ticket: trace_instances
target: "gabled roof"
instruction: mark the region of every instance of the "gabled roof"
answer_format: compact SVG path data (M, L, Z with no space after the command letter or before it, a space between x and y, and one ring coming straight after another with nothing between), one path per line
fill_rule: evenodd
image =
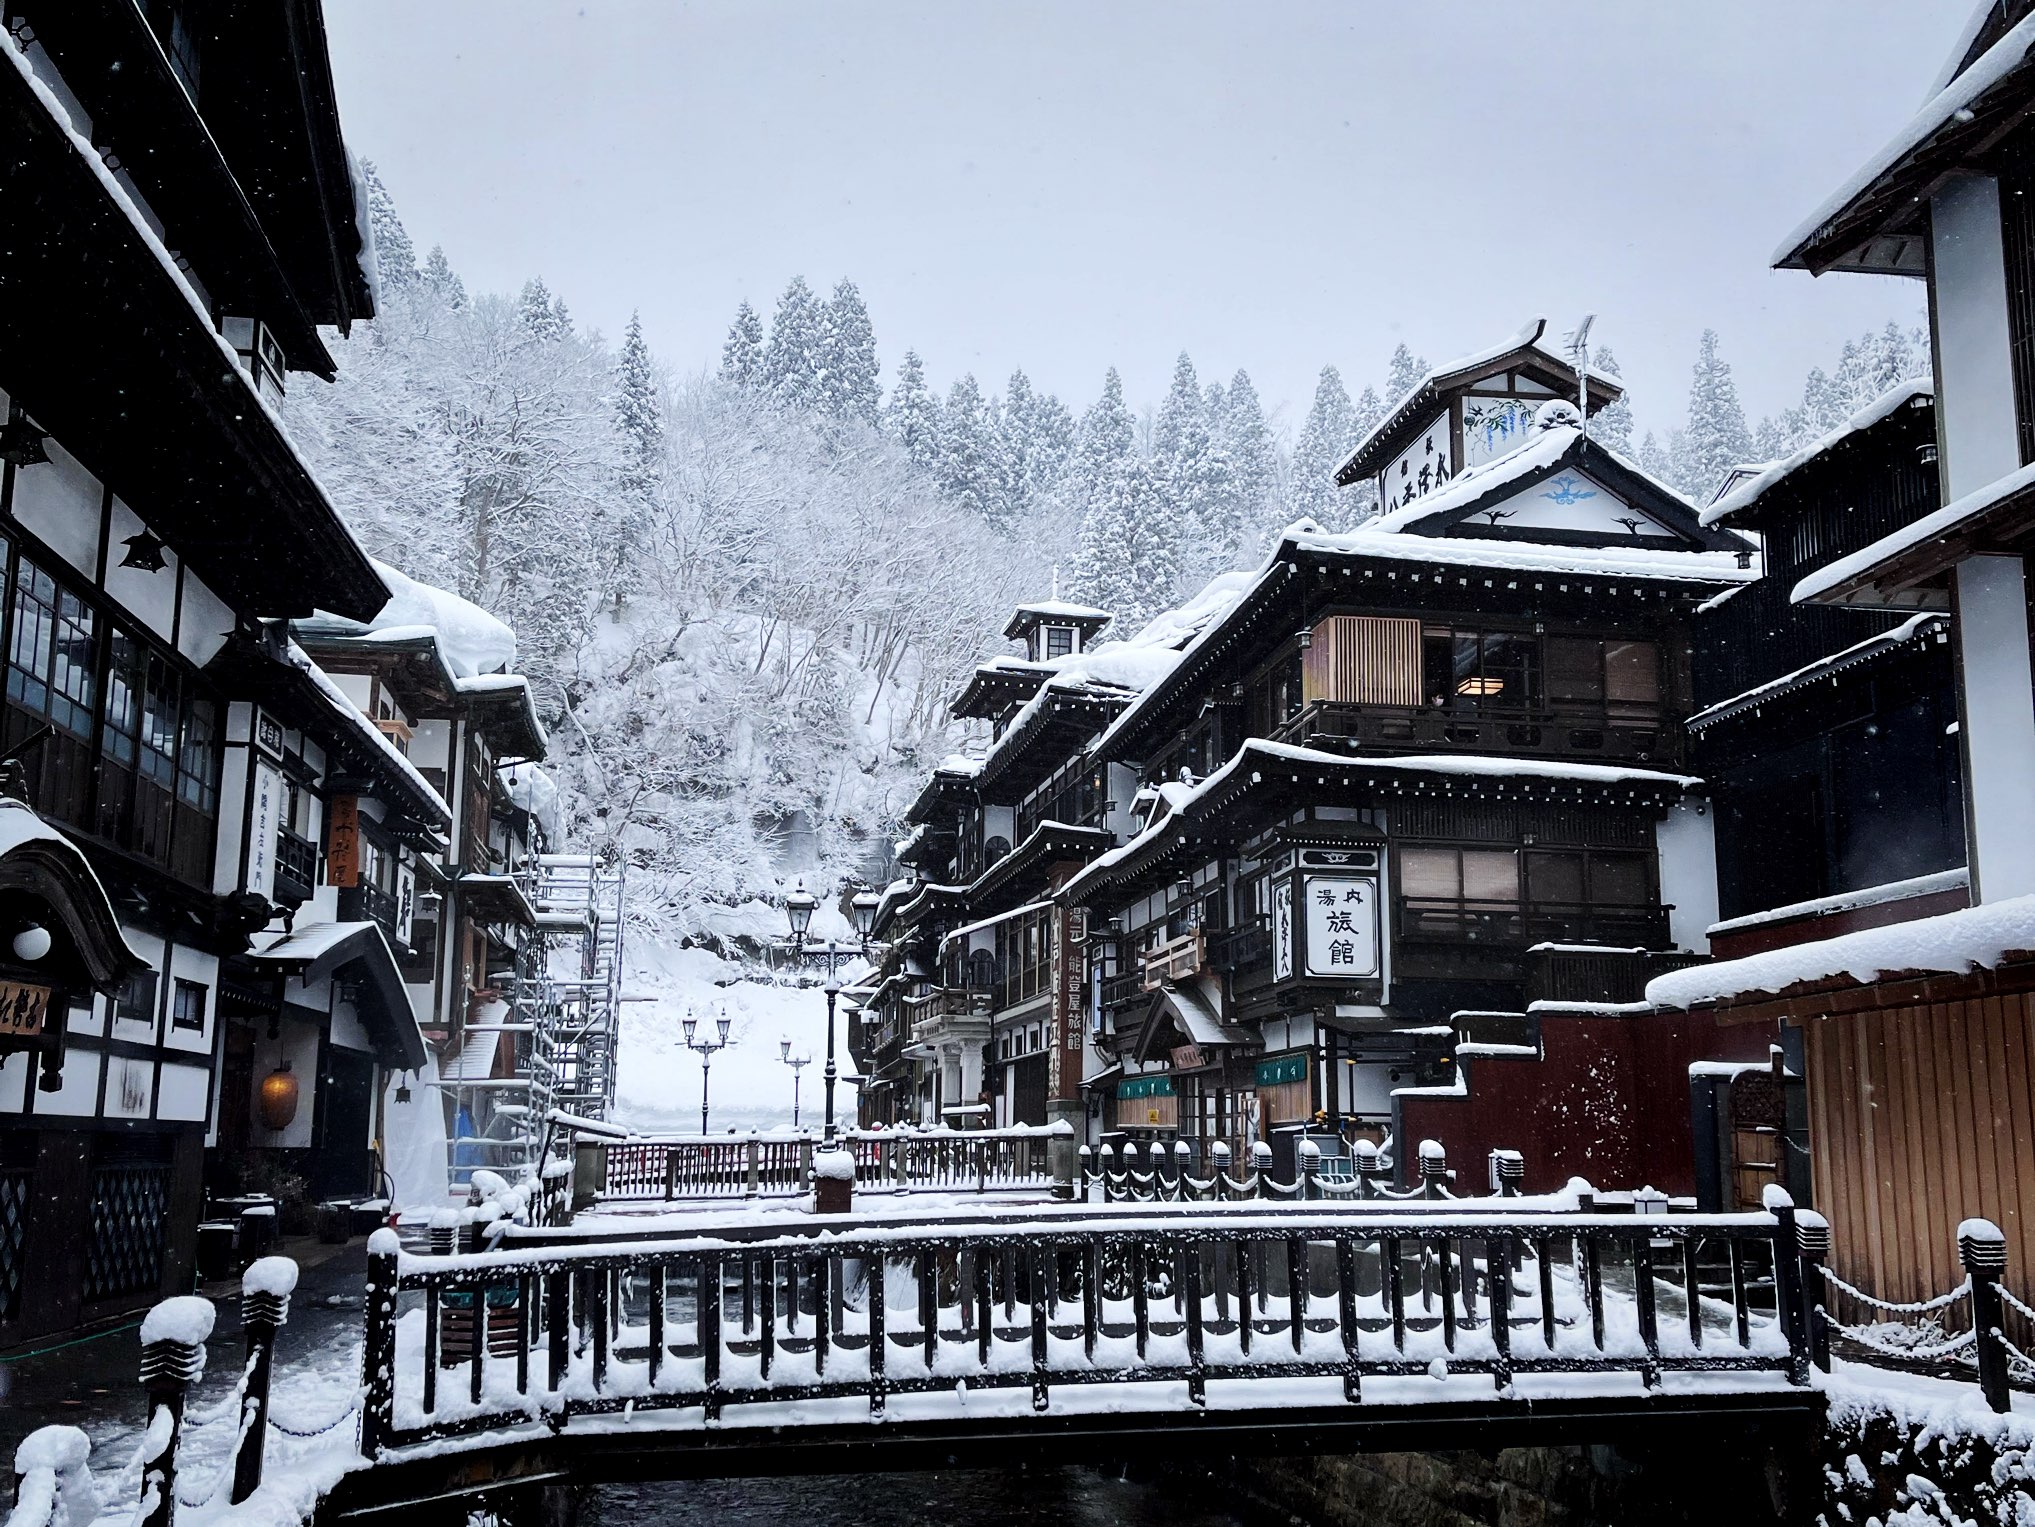
M255 965L293 976L306 984L349 971L361 982L357 1011L374 1042L377 1055L390 1069L420 1070L426 1062L425 1047L403 978L381 927L372 921L321 923L282 936L269 946L246 956Z
M1073 626L1091 635L1107 626L1114 618L1111 612L1055 598L1019 604L1004 633L1008 639L1016 641L1025 639L1033 629L1042 624Z
M1643 535L1635 529L1629 541L1608 542L1612 545L1671 547L1678 543L1692 550L1736 552L1749 547L1736 536L1709 528L1687 499L1573 426L1559 425L1536 432L1537 437L1515 451L1462 474L1447 485L1367 524L1362 528L1426 536L1468 536L1496 540L1522 539L1541 544L1606 544L1601 537L1580 536L1542 529L1514 532L1502 524L1473 524L1477 515L1543 481L1570 470L1581 471L1645 513L1662 535Z
M1784 240L1772 259L1775 267L1805 269L1817 275L1833 270L1918 276L1926 274L1923 221L1931 194L1954 172L1983 162L2007 129L2017 123L2030 98L2031 51L2035 51L2035 16L2028 13L2027 0L1997 0L1961 34L1944 82L1917 115ZM2019 19L2008 25L2007 16L2019 12Z
M1567 362L1538 344L1546 328L1546 318L1536 318L1506 343L1457 359L1429 372L1407 394L1392 405L1383 419L1360 441L1336 473L1336 484L1345 487L1380 470L1431 423L1435 411L1451 395L1485 378L1517 369L1551 389L1554 394L1574 401L1579 391L1577 374ZM1624 394L1620 380L1591 366L1589 400L1592 415Z
M1853 415L1845 423L1783 459L1748 474L1700 512L1701 524L1713 527L1750 514L1771 489L1861 435L1867 433L1910 406L1920 409L1933 408L1934 386L1930 378L1913 378L1894 386Z

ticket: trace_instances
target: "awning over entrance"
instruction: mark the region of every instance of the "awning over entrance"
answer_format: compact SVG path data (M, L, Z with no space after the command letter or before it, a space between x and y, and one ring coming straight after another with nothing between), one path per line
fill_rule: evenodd
M251 952L246 958L258 968L292 977L307 984L331 976L358 982L358 1013L375 1044L377 1059L392 1069L417 1070L425 1066L425 1045L397 963L380 926L372 921L325 923L286 935L264 950Z
M1207 976L1184 982L1165 982L1155 991L1132 1053L1141 1063L1166 1058L1183 1045L1202 1048L1256 1044L1256 1038L1244 1029L1222 1024L1220 983Z

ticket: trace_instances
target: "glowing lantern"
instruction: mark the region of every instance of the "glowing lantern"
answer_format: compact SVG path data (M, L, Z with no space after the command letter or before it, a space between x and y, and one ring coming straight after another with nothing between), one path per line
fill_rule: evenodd
M273 1131L285 1130L296 1117L299 1098L299 1080L292 1072L290 1060L283 1060L276 1069L262 1080L259 1091L259 1113L264 1126Z

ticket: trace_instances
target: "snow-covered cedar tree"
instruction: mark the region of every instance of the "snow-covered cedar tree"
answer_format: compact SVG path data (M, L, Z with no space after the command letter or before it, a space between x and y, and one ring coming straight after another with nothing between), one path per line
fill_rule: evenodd
M1754 444L1746 422L1729 365L1719 353L1718 333L1706 328L1699 341L1699 355L1692 369L1688 420L1677 451L1673 453L1675 486L1695 501L1706 502L1732 468L1754 459Z
M854 282L843 278L820 314L819 407L832 417L875 424L882 398L875 336L864 302Z
M1136 454L1136 423L1126 403L1120 376L1113 366L1107 370L1100 395L1082 417L1076 436L1071 470L1076 504L1085 510L1104 485L1124 469Z
M719 374L723 381L742 386L757 386L762 380L764 339L761 322L752 306L745 300L739 306L723 346Z
M1629 396L1622 395L1617 401L1596 411L1590 420L1591 437L1621 455L1629 457L1632 451L1633 417ZM1593 357L1593 368L1613 377L1619 377L1621 372L1610 348L1599 346Z
M958 505L986 518L994 518L1003 507L995 480L994 446L988 409L973 373L966 373L952 385L940 415L940 443L937 470L942 485Z
M1389 361L1385 397L1391 405L1396 406L1423 380L1431 368L1424 357L1416 358L1403 342L1397 345Z
M441 246L434 245L420 273L422 283L429 288L447 308L455 310L466 304L466 293L462 281L451 267Z
M389 193L372 161L362 160L360 166L362 179L367 193L367 209L380 291L397 291L413 283L419 276L413 244Z
M1335 485L1335 475L1355 443L1355 412L1337 370L1332 364L1321 371L1312 404L1294 447L1288 518L1312 518L1331 528L1340 528L1346 517L1347 495Z
M569 331L569 324L561 325L562 313L553 300L550 292L540 275L526 282L517 301L517 317L524 331L537 340L548 341L563 338Z
M1092 604L1112 611L1122 629L1134 630L1178 600L1181 581L1180 548L1187 537L1183 519L1163 466L1151 458L1131 456L1116 472L1093 488L1081 525L1076 577L1078 595Z
M782 407L804 412L823 407L827 382L823 367L824 311L802 277L796 276L787 284L774 316L762 360L762 385Z
M939 458L940 422L938 400L926 382L922 360L915 351L907 350L900 361L896 380L883 414L883 425L887 433L901 445L910 461L922 468L935 468Z
M1227 493L1221 509L1219 528L1223 537L1222 560L1231 566L1253 561L1265 548L1266 520L1272 515L1278 481L1278 463L1274 439L1265 418L1259 396L1246 371L1238 369L1226 389L1210 389L1215 440L1227 467Z

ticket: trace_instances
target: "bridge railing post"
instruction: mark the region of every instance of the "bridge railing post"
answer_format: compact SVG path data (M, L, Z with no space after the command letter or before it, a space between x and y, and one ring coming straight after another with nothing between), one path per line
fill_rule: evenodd
M1215 1140L1210 1147L1210 1169L1214 1182L1214 1196L1219 1201L1225 1201L1231 1196L1227 1180L1231 1154L1229 1145L1223 1140Z
M745 1141L745 1199L755 1199L760 1195L761 1173L761 1143L753 1130Z
M230 1501L236 1505L246 1500L260 1486L263 1470L275 1338L287 1320L290 1296L298 1279L297 1263L286 1257L267 1257L254 1262L242 1276L242 1314L247 1356L247 1375Z
M209 1300L193 1294L159 1301L142 1322L140 1380L148 1397L149 1419L142 1448L141 1503L136 1519L140 1527L170 1527L175 1513L176 1466L188 1389L205 1372L206 1342L212 1332L217 1312Z
M1192 1147L1185 1139L1176 1139L1173 1147L1174 1193L1176 1201L1186 1201L1194 1195L1190 1184Z
M1831 1248L1831 1233L1827 1219L1815 1210L1797 1209L1796 1214L1796 1247L1800 1257L1810 1361L1823 1372L1830 1371L1829 1326L1823 1303L1824 1282L1821 1268Z
M1251 1161L1250 1196L1256 1200L1266 1197L1266 1186L1272 1166L1272 1151L1269 1143L1260 1140L1253 1142L1250 1149Z
M48 1502L47 1527L87 1527L100 1516L100 1505L90 1472L90 1438L79 1428L65 1424L40 1427L22 1440L14 1455L14 1492L17 1513L25 1520L31 1519L24 1508L37 1492Z
M1430 1139L1421 1141L1418 1150L1418 1166L1423 1197L1430 1201L1437 1201L1445 1197L1448 1172L1446 1152L1441 1143Z
M1352 1146L1353 1169L1358 1185L1357 1197L1361 1200L1375 1197L1378 1179L1381 1173L1379 1148L1373 1141L1359 1139Z
M1988 1405L1996 1414L2010 1411L2008 1355L2001 1327L2004 1315L1999 1283L2007 1264L2007 1247L2004 1233L1990 1220L1976 1218L1964 1220L1958 1227L1959 1256L1971 1282L1974 1341L1981 1390Z
M363 1388L360 1451L365 1458L375 1458L393 1430L396 1347L396 1316L400 1243L395 1231L384 1227L369 1237L364 1303Z
M1763 1190L1762 1203L1775 1216L1777 1228L1772 1247L1777 1299L1790 1353L1788 1376L1791 1384L1805 1385L1809 1382L1809 1327L1806 1290L1803 1282L1802 1263L1798 1248L1796 1212L1791 1195L1777 1184L1770 1184Z
M1522 1193L1525 1168L1523 1156L1518 1150L1498 1148L1491 1151L1491 1173L1498 1195L1507 1198L1519 1197Z
M1320 1158L1320 1146L1312 1140L1302 1139L1296 1147L1296 1160L1298 1167L1298 1195L1301 1201L1310 1201L1319 1197L1318 1179Z

